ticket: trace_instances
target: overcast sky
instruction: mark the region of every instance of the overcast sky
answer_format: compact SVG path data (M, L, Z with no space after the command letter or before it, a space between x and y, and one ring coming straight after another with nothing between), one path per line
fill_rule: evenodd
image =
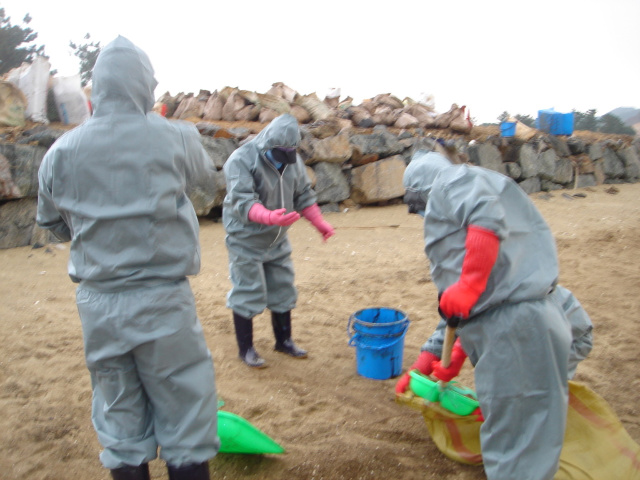
M342 100L348 95L358 102L382 93L418 100L424 92L433 95L437 112L447 111L453 103L469 106L471 116L479 122L494 122L503 111L536 117L539 109L553 108L561 112L596 110L600 116L618 107L640 107L640 0L518 0L396 1L325 0L321 3L297 0L185 1L152 2L139 0L97 2L69 0L0 0L13 25L21 25L26 12L33 18L28 26L38 33L36 44L44 46L53 68L64 76L77 73L80 65L68 45L71 40L82 45L86 32L103 46L118 35L124 35L149 54L159 82L155 94L220 90L226 86L264 93L276 82L282 82L302 94L316 93L321 99L333 88L340 88Z

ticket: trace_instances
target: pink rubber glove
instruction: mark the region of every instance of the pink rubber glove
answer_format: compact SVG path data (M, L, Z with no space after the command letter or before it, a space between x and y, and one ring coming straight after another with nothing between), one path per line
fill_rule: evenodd
M335 231L331 225L324 220L320 209L317 204L314 204L302 210L302 215L320 232L323 237L323 240L326 241L332 236L334 235Z
M298 220L300 216L296 211L286 214L285 215L286 209L284 208L273 210L268 209L259 203L254 203L247 214L250 221L267 225L289 226Z
M465 244L466 252L464 257L460 279L445 290L440 299L440 309L447 318L458 317L465 319L469 317L470 311L486 288L486 285L492 269L497 259L499 247L499 239L493 231L470 224L467 229L467 235Z
M433 363L433 375L440 380L447 382L458 376L462 366L467 356L461 345L459 337L455 342L452 349L450 363L448 367L443 366L440 359Z
M433 364L439 360L437 356L428 351L422 351L417 359L409 369L398 381L395 388L396 394L403 394L409 386L410 378L409 371L416 370L425 375L430 375L433 370Z

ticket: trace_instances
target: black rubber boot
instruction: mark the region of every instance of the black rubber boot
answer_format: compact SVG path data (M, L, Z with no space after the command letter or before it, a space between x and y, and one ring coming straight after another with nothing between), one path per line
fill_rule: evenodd
M178 467L174 467L170 465L167 465L169 480L210 480L209 467L209 463L207 462L196 464L189 464Z
M265 360L258 354L253 346L253 322L252 318L246 318L233 311L233 315L236 337L239 349L239 358L249 366L255 368L265 368L266 366Z
M291 337L291 311L286 311L288 312L280 313L272 312L272 324L276 341L274 349L279 352L286 354L298 359L307 358L307 351L301 349L296 346Z
M111 469L111 475L113 480L150 480L149 467L147 463L137 466L126 466L115 469Z

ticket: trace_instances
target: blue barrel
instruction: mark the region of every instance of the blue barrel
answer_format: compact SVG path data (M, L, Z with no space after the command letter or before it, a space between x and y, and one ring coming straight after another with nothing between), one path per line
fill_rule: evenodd
M350 337L349 346L356 346L357 373L365 377L378 380L385 380L399 375L402 371L404 344L404 338L410 323L405 313L389 308L369 308L358 311L350 316L347 328Z

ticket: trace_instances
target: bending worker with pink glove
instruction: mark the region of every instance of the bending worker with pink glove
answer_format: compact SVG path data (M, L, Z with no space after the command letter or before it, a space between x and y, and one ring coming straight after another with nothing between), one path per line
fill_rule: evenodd
M307 352L296 345L291 338L291 310L295 307L297 299L290 245L287 235L288 227L304 216L319 232L325 242L335 233L333 227L323 218L303 162L297 157L296 148L301 138L297 120L288 113L276 118L253 139L234 151L224 165L227 192L223 205L223 222L227 234L225 241L229 256L229 267L232 287L227 296L227 307L233 310L233 317L240 358L249 366L259 368L266 367L265 361L253 347L253 318L266 308L270 310L275 340L275 350L297 358L307 358Z
M467 354L474 367L475 387L484 419L480 432L484 469L489 480L551 480L558 469L567 415L568 399L568 379L573 375L577 362L586 357L591 348L591 321L571 292L557 285L559 270L554 238L546 222L522 189L511 179L495 171L468 165L452 165L442 154L418 151L403 174L409 212L424 215L425 250L430 262L432 279L441 294L438 307L444 318L421 350L420 356L411 368L447 381L458 374ZM448 320L454 327L460 318L450 366L445 369L440 362L445 328ZM396 392L403 393L409 384L406 372L397 383Z

